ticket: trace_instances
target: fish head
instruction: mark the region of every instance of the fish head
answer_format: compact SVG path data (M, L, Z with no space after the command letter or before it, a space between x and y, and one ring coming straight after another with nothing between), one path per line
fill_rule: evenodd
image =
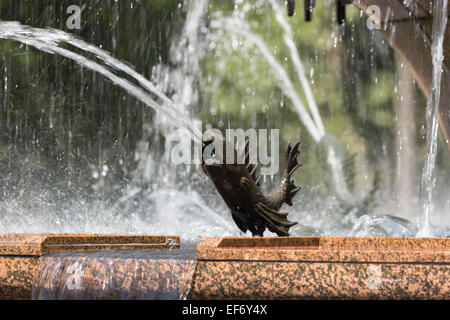
M220 167L224 162L221 156L220 149L220 140L213 136L211 137L203 137L202 142L202 166L211 167Z
M215 136L210 137L203 137L202 142L202 168L204 171L210 178L217 187L223 184L229 184L236 180L239 181L243 174L244 165L239 165L235 163L227 163L227 153L226 142L223 138ZM233 152L233 156L236 156L237 151L234 148Z

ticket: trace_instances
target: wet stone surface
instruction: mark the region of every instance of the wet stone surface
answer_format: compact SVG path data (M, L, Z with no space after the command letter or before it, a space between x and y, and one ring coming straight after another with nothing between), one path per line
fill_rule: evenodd
M190 289L191 279L195 269L195 252L194 247L188 246L178 250L111 251L72 254L66 253L47 255L41 258L39 270L34 281L32 299L75 299L89 300L94 299L122 299L157 300L168 299L173 300L186 299Z

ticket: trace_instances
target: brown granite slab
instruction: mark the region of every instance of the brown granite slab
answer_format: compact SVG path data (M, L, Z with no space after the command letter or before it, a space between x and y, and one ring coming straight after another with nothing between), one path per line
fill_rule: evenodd
M256 261L276 261L345 262L412 263L450 263L450 239L444 238L383 238L379 237L369 238L337 237L293 237L261 238L256 237L252 238L207 238L201 239L197 246L197 260L233 260Z
M135 235L116 235L94 234L15 234L0 234L0 256L4 255L19 256L39 256L49 252L71 251L69 252L82 251L111 250L132 250L178 248L180 247L180 240L178 236L157 236Z
M190 299L242 299L250 300L267 299L450 299L450 269L448 265L405 264L338 263L255 261L198 261L191 288Z
M300 237L256 238L210 238L202 239L197 246L197 267L193 279L190 299L196 299L427 299L450 299L450 239L424 238L363 238L341 237Z
M165 258L159 260L152 256L116 256L62 252L43 255L18 256L10 255L0 256L0 298L19 299L30 299L34 284L35 298L52 299L148 299L184 297L188 294L190 299L450 299L450 239L318 237L296 237L256 238L212 238L202 239L197 246L197 262L193 259L181 260ZM39 241L39 235L14 235L10 243L26 243L31 246ZM103 245L105 235L92 235L92 244ZM57 246L64 240L78 235L62 235L63 240L52 239L48 244ZM87 241L77 240L69 243L86 246Z
M113 235L97 234L16 234L0 234L0 299L30 299L35 276L39 269L40 262L40 257L46 254L57 252L77 252L111 250L135 250L158 249L178 249L180 246L180 239L176 236Z
M34 278L39 266L39 256L30 257L8 256L9 257L0 256L0 300L7 299L30 299L31 295Z

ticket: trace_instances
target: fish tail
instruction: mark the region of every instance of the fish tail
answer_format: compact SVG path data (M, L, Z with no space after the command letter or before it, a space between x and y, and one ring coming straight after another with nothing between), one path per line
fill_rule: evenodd
M285 203L292 207L293 203L293 199L296 194L301 188L296 186L292 177L295 172L298 168L303 165L299 164L297 158L300 153L299 149L300 141L299 141L292 146L289 142L285 152L285 168L284 175L281 181L280 188L282 199Z

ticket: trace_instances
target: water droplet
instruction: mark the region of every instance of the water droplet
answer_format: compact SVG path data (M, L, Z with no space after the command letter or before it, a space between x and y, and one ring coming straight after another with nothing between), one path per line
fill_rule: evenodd
M107 165L103 165L102 170L102 176L104 176L104 178L107 174L109 170L109 167Z

